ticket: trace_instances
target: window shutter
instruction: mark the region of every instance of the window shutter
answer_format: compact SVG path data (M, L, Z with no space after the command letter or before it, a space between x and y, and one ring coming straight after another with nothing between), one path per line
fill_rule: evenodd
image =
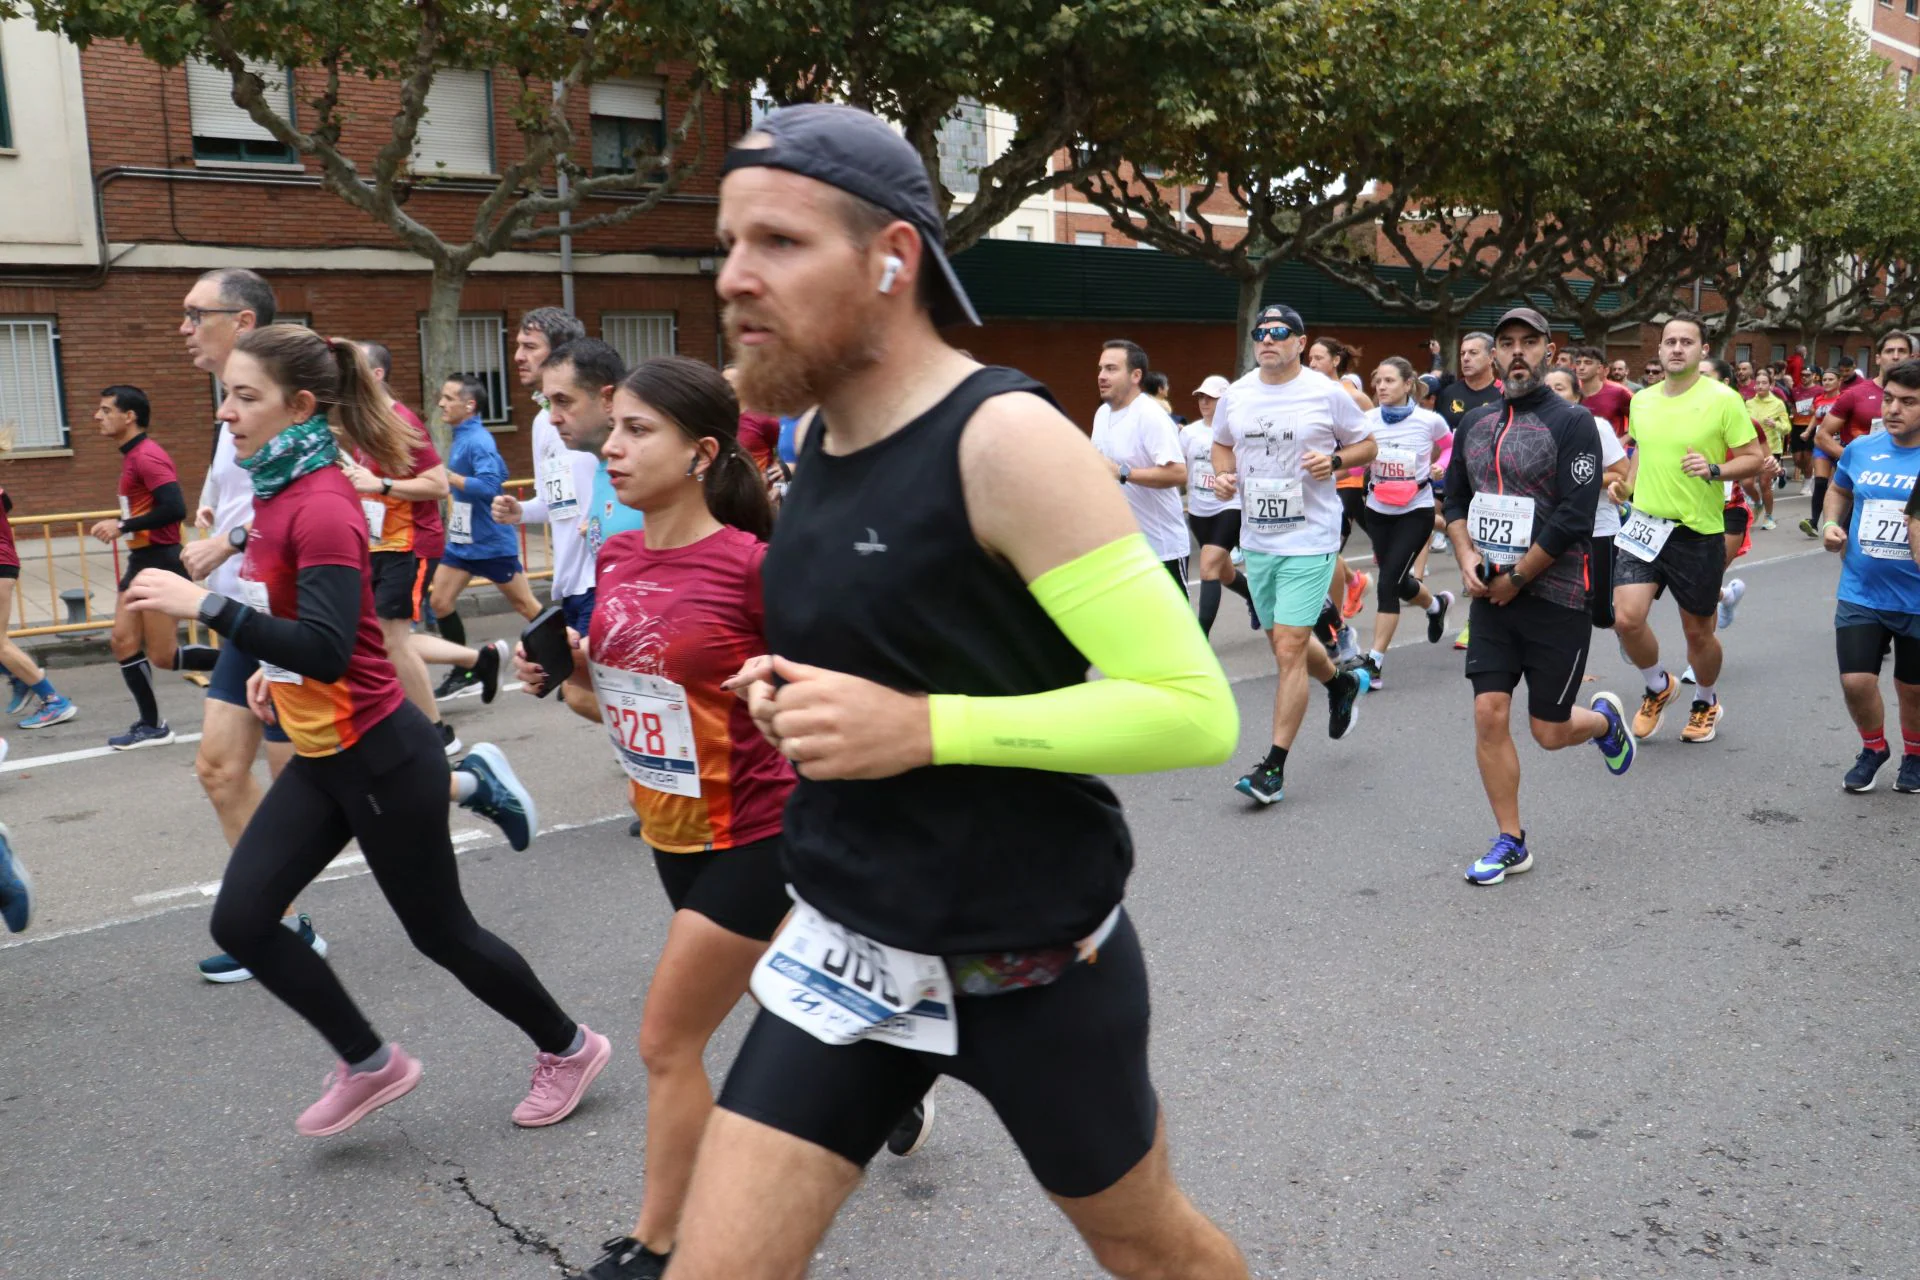
M645 120L664 120L663 83L657 80L630 80L599 81L590 85L590 115Z
M254 121L250 115L232 100L232 79L225 69L198 59L190 59L187 64L190 114L193 134L198 137L274 141L272 134ZM266 81L266 94L283 114L291 113L292 99L290 81L285 68L248 58L245 66Z
M493 139L489 72L482 70L443 68L437 72L427 98L427 110L417 129L414 169L425 176L438 172L466 175L486 175L494 172Z

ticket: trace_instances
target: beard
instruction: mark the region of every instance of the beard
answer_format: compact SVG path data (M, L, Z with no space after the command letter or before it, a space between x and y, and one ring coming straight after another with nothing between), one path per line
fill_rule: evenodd
M798 334L783 330L772 343L744 346L738 340L746 316L740 305L728 302L723 311L723 321L737 372L737 393L741 405L757 412L786 416L798 415L817 405L846 380L874 366L885 356L880 327L867 317L842 314L837 320L831 310L817 312L820 322Z
M1533 371L1516 361L1502 377L1503 397L1508 400L1518 399L1540 385Z

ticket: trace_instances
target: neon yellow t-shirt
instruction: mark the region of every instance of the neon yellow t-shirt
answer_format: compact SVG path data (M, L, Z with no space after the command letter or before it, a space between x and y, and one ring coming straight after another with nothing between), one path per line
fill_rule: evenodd
M1632 506L1653 517L1680 521L1702 534L1724 534L1725 492L1721 481L1688 476L1681 465L1690 448L1716 464L1724 464L1731 450L1755 440L1758 435L1739 392L1702 375L1683 395L1668 395L1659 383L1634 395L1631 406L1631 436L1637 447L1637 469Z
M1778 454L1782 452L1785 438L1791 427L1790 417L1786 405L1775 395L1764 395L1747 402L1750 420L1755 421L1760 430L1764 431L1770 453Z

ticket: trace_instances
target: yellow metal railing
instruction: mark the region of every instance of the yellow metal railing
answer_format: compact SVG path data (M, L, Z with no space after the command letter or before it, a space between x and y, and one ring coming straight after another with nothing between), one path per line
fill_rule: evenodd
M119 516L117 508L104 510L14 517L10 520L23 572L15 586L12 618L8 619L8 637L21 638L105 630L111 627L114 601L122 569L122 544L103 544L90 537L87 530L98 521ZM44 563L46 600L45 621L28 618L29 563L36 568ZM536 580L551 579L551 565L537 569L530 567L528 530L524 524L518 529L522 564L528 566L528 578ZM85 615L82 621L64 621L69 614L60 592L77 588L83 593ZM510 479L505 488L522 498L533 489L533 479ZM72 538L75 547L56 555L56 541ZM97 607L93 594L97 585L104 590L104 613ZM28 549L36 530L42 545L36 554ZM188 523L182 533L190 539L203 536ZM189 624L189 640L198 641L198 623ZM483 584L476 583L467 589L473 591Z

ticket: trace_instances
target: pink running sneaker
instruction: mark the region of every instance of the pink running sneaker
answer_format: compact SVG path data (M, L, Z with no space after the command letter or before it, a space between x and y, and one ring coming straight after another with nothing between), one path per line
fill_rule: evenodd
M585 1042L580 1050L569 1056L537 1052L530 1093L512 1112L513 1123L523 1127L541 1127L561 1122L574 1111L592 1082L607 1064L611 1056L611 1041L581 1024Z
M351 1074L346 1063L341 1062L329 1076L323 1096L298 1117L295 1127L301 1135L313 1137L329 1136L345 1131L374 1110L407 1094L418 1084L422 1074L422 1064L397 1045L392 1045L387 1065L376 1071Z

